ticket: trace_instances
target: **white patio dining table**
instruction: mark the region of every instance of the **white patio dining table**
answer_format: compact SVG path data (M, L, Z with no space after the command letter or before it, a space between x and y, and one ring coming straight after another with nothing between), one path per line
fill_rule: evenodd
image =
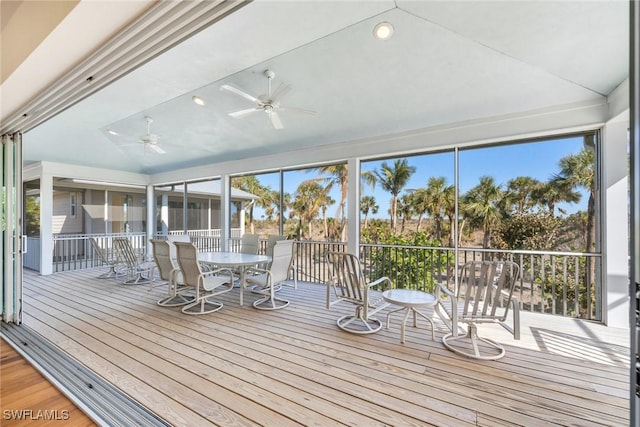
M204 264L214 266L235 268L240 271L240 305L243 306L243 293L245 286L245 271L247 267L253 266L270 262L271 258L270 256L235 252L198 252L198 261Z

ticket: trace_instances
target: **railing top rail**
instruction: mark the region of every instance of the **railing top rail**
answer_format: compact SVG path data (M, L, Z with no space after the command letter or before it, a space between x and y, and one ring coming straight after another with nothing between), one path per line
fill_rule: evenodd
M87 239L93 237L121 237L140 236L144 236L147 234L144 232L131 232L129 233L102 233L80 234L54 234L53 237L56 240Z
M492 253L514 254L523 255L543 255L566 256L597 257L601 257L601 253L587 253L581 252L559 251L524 250L495 249L491 248L487 249L483 248L461 247L457 250L467 252ZM359 246L366 247L402 248L404 249L431 250L436 250L455 251L456 248L439 246L418 246L404 245L382 244L362 244Z

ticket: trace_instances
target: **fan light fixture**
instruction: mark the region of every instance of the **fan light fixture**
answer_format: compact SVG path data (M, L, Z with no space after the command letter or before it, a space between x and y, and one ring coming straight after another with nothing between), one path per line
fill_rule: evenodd
M374 28L374 35L376 39L381 40L388 40L393 34L394 29L392 25L388 22L379 22Z
M192 98L193 102L197 104L197 105L204 106L206 103L203 99L197 96L193 96Z

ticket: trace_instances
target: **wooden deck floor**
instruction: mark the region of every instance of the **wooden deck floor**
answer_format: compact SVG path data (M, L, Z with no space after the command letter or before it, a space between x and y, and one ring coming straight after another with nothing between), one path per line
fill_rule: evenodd
M92 427L97 425L79 409L65 396L56 388L10 345L4 339L0 339L0 400L2 404L2 419L1 426L6 427L18 427L27 425L38 426L53 425L63 422L66 427Z
M281 294L292 301L288 308L271 312L254 310L250 304L255 298L246 292L244 307L238 305L238 290L225 294L225 307L220 312L202 316L186 316L176 308L161 308L154 303L165 292L162 287L149 291L146 285L126 286L111 280L98 280L96 269L43 276L25 272L24 289L24 322L141 403L175 426L230 426L349 425L364 426L387 425L488 426L523 425L626 426L629 422L628 395L628 331L607 328L593 323L540 315L523 315L522 339L515 342L503 328L482 325L480 333L506 343L507 355L497 362L472 361L447 351L439 341L446 328L436 319L436 341L432 341L425 321L416 328L408 327L406 344L399 343L399 317L393 318L391 328L369 336L356 336L338 330L334 320L352 309L346 305L325 310L323 286L301 283L298 289L284 288Z

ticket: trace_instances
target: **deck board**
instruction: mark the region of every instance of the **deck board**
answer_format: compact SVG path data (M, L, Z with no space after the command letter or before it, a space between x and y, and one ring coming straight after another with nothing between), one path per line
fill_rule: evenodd
M250 306L256 296L245 292L245 306L239 306L238 289L221 296L226 306L219 312L201 316L183 315L178 308L159 307L155 303L165 292L161 286L150 291L147 285L126 286L112 280L99 280L97 269L42 276L26 271L24 280L25 322L112 383L174 425L452 425L574 425L591 426L628 424L628 332L564 318L522 313L522 339L515 342L503 328L482 324L479 332L505 344L508 354L500 361L484 362L459 357L444 348L439 340L446 331L443 323L436 319L436 341L431 340L429 327L419 320L418 328L407 327L405 344L399 343L399 315L392 316L391 329L361 337L343 332L335 326L335 319L353 310L346 304L324 308L325 287L301 282L297 291L287 286L280 293L291 301L290 307L275 311L257 311Z
M0 379L0 399L3 411L1 424L6 427L32 425L38 426L51 425L60 425L63 421L65 426L76 427L93 427L97 425L55 387L9 344L4 339L0 339Z

